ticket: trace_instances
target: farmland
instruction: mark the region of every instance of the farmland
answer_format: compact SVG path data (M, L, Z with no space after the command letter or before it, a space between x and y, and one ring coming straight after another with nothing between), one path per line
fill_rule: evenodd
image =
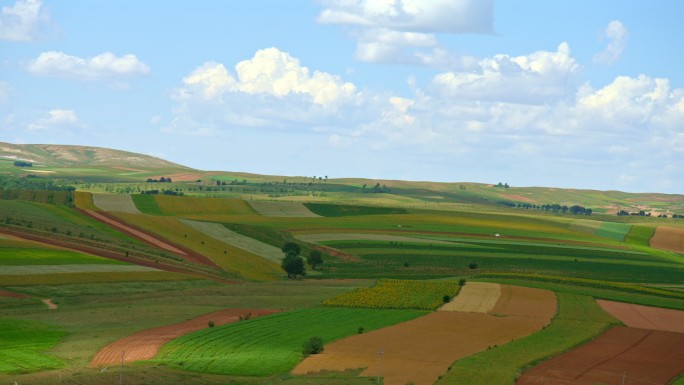
M562 356L596 341L645 339L656 352L667 347L667 340L678 341L684 300L683 221L677 218L640 215L615 216L616 209L641 210L684 214L684 196L516 187L501 189L478 183L460 184L353 179L319 179L194 170L152 158L127 154L128 161L112 165L111 152L56 147L26 148L27 153L53 163L36 165L33 177L0 159L4 188L0 194L0 383L53 384L56 375L65 383L105 385L118 381L113 367L122 349L131 352L122 371L131 382L158 385L171 383L218 384L360 385L376 379L378 348L383 347L383 383L507 385ZM322 252L323 263L290 280L281 267L285 242L296 242L305 260L315 249ZM595 208L592 216L527 208L516 203L578 205ZM656 328L671 334L627 334L619 338L604 333L619 323L613 314L628 326ZM305 358L301 345L311 337L322 337L325 351ZM105 367L89 367L100 350L109 357ZM65 164L62 154L86 163ZM152 182L165 176L174 182ZM637 357L649 354L635 349Z

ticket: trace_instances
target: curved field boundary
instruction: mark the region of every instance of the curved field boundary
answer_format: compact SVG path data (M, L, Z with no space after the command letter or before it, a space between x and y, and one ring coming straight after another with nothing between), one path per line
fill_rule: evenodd
M622 322L629 327L667 331L684 333L684 311L652 307L611 301L603 300L597 300L597 303L607 312Z
M480 313L438 311L416 319L389 327L354 336L326 345L323 353L310 356L303 361L293 370L293 374L303 374L324 371L342 371L350 369L367 368L360 373L361 376L376 376L379 369L386 385L404 385L408 383L419 385L430 385L446 372L451 364L456 360L507 342L532 334L548 324L555 313L556 303L554 294L548 290L528 289L532 291L511 290L511 297L506 301L512 308L518 303L524 307L533 306L539 310L532 316L509 314L503 317ZM379 348L383 352L379 368L378 358Z
M404 242L411 243L422 243L439 244L454 245L454 242L449 242L441 240L437 240L396 235L365 233L314 233L312 234L301 234L296 236L297 239L307 242L315 243L329 241L342 241L351 240L358 241L362 240L375 241Z
M92 359L89 364L90 368L120 364L124 353L124 363L152 359L162 346L173 339L192 332L207 328L209 322L213 321L216 326L237 322L244 316L257 317L278 312L278 310L248 309L226 309L201 316L181 323L144 330L119 340L101 349Z
M684 229L664 226L658 226L656 229L654 234L650 241L650 246L656 248L672 251L684 254Z
M283 257L283 252L278 248L250 237L239 234L231 230L219 223L202 222L184 219L179 219L180 221L196 230L201 232L217 240L241 249L276 263L280 264Z
M487 313L493 310L499 299L501 292L501 285L495 283L481 282L468 282L460 291L458 295L450 302L442 306L439 311L457 311L466 312Z
M515 384L520 385L556 385L573 384L577 385L618 384L624 379L624 384L645 385L664 385L684 371L684 334L671 332L623 327L615 327L592 342L543 363L526 372Z
M30 265L8 266L2 266L0 272L0 276L5 275L25 275L48 274L73 273L109 272L150 272L161 271L154 268L136 265L97 264L67 264L63 265Z
M144 232L129 226L111 217L103 215L97 212L90 210L82 210L90 216L98 220L125 232L152 245L174 253L188 257L187 253L172 245L166 242L156 238Z
M265 201L248 201L251 208L261 215L271 217L320 217L320 216L312 212L301 203L295 202Z
M135 214L140 214L140 212L135 205L131 196L127 194L92 194L92 199L95 206L105 211L114 212L121 212Z

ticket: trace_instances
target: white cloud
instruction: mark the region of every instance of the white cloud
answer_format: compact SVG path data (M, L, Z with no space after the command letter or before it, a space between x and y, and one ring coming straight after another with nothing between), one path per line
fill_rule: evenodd
M62 52L54 51L48 51L40 54L36 59L29 62L27 69L31 74L42 76L69 78L86 81L105 80L113 80L138 75L146 75L150 73L149 66L139 60L133 53L118 57L110 52L106 52L89 58L83 58L66 54Z
M627 38L629 34L627 29L619 20L613 20L608 25L602 34L602 38L608 40L608 44L603 51L595 55L593 59L595 63L604 64L611 64L619 59L626 46Z
M26 126L29 131L36 131L52 129L56 128L60 129L78 127L82 127L78 118L74 110L66 109L54 109L47 112L47 116L43 118L39 119L35 122Z
M514 57L502 54L481 60L478 66L478 71L468 72L459 72L453 71L439 74L433 79L433 83L442 94L459 99L474 100L519 102L523 103L547 101L551 99L563 98L568 92L572 77L579 69L579 65L571 54L570 49L567 43L561 43L555 52L545 51L538 51L528 55Z
M281 51L276 48L267 48L256 52L253 58L235 64L236 77L230 74L223 64L214 62L208 62L197 68L188 76L183 79L184 86L176 91L176 96L182 99L188 99L196 95L207 101L225 101L228 93L254 95L269 95L280 99L291 96L303 97L307 102L327 108L352 99L356 94L356 87L351 83L342 81L339 77L320 71L311 71L288 53Z
M38 0L18 0L12 7L8 6L3 6L0 15L0 40L25 42L35 40L40 37L41 29L49 22L50 18L47 12L43 7L42 1Z
M463 68L472 59L448 53L439 46L435 33L492 33L493 17L493 0L435 0L431 1L411 0L364 0L358 1L332 0L324 2L324 7L317 19L318 23L345 25L351 26L350 35L357 40L356 59L365 62L394 63L422 65L443 68Z

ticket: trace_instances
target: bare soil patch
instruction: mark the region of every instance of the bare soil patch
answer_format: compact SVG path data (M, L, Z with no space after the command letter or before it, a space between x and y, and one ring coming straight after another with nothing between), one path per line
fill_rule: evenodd
M501 285L495 283L481 282L468 282L460 291L458 295L450 302L443 305L439 310L442 311L456 311L467 312L488 313L494 308L499 299L501 292Z
M654 234L650 241L650 246L656 248L673 251L680 253L684 253L684 229L662 226L658 226L656 229Z
M18 299L26 298L30 298L30 296L22 293L20 293L4 290L0 290L0 297L15 298L20 298Z
M541 364L524 373L515 384L520 385L564 385L568 384L585 385L605 384L610 385L633 384L633 385L668 384L670 380L684 371L684 334L672 332L622 327L615 327L593 341Z
M360 262L361 260L355 256L349 253L330 247L322 245L313 245L313 248L330 255L341 259L348 262Z
M216 327L222 325L239 321L242 316L256 317L278 312L278 310L250 309L225 309L198 317L181 323L144 330L119 340L101 349L92 359L89 366L97 367L121 364L122 352L125 352L124 363L152 359L162 346L173 339L189 333L209 327L209 321L213 321Z
M597 303L607 312L622 322L629 327L667 331L684 333L684 311L660 308L617 302L602 300L597 300Z
M377 376L379 367L385 385L403 385L409 383L420 385L428 385L434 383L441 374L445 373L450 365L456 360L487 349L492 346L506 343L530 334L548 324L555 313L556 303L554 293L537 289L528 289L545 293L531 296L521 303L532 302L531 297L538 298L535 306L545 310L545 314L528 316L515 315L495 316L490 314L443 311L433 312L423 317L386 328L354 336L326 345L323 353L311 356L303 361L293 370L293 374L303 374L324 371L344 371L350 369L366 368L359 375L364 376ZM511 291L512 296L519 294L530 294L525 292ZM517 303L518 299L510 298L508 304ZM383 353L379 364L379 352L381 348Z
M534 200L527 197L521 195L505 194L498 194L503 198L504 198L515 201L531 203L537 203Z
M172 178L172 181L185 182L193 182L199 180L200 180L204 177L202 175L195 173L177 173L179 174L163 175L161 175L152 177L152 179L159 179L163 176L163 177Z
M52 302L52 299L42 299L41 302L48 306L48 309L53 310L58 309L58 306Z

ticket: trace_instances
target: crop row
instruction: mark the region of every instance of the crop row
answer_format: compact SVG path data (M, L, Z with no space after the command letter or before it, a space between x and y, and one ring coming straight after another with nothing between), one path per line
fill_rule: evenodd
M383 309L410 309L433 310L443 304L446 296L450 298L456 295L460 289L457 282L438 282L407 280L382 279L373 288L361 288L342 295L336 296L324 301L325 305L334 306Z
M574 277L553 276L537 274L509 273L486 273L477 276L483 278L500 278L519 279L539 281L564 284L568 284L604 289L615 289L635 293L659 296L664 297L684 299L684 292L640 285L639 284L620 282L614 282Z

